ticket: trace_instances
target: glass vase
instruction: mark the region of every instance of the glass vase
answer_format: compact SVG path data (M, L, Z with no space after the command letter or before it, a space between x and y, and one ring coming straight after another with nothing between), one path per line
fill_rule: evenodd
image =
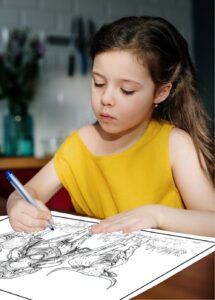
M23 105L16 105L14 104L9 106L9 114L4 117L3 127L4 127L3 131L4 137L4 152L5 156L33 156L34 152L33 137L33 120L32 116L28 113L28 109L27 105L21 104Z

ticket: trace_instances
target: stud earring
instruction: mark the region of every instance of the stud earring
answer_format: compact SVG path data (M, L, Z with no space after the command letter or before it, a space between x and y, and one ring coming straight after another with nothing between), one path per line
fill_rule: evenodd
M155 102L154 107L157 108L158 106L157 102L156 104Z

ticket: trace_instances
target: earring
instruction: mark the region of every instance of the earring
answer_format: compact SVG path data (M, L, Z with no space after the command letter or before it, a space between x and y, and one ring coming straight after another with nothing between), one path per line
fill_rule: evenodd
M156 104L155 102L154 107L157 108L158 106L157 102Z

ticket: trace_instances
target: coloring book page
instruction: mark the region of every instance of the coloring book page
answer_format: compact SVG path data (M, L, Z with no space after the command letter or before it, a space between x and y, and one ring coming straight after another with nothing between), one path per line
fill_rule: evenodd
M0 298L5 300L28 299L32 300L59 299L67 300L71 299L116 300L129 299L149 289L209 254L215 250L215 239L191 235L187 235L157 230L145 230L128 233L122 233L92 234L89 229L93 224L99 222L98 220L61 213L53 212L53 218L55 222L53 232L48 227L46 230L32 233L14 232L10 226L8 217L0 218Z

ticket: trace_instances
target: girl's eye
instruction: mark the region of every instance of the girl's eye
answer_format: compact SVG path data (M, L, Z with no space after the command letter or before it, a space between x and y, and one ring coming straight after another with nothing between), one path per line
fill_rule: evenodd
M126 95L130 95L134 94L134 91L129 91L122 89L121 88L122 93Z
M104 83L98 83L94 82L94 85L97 87L103 87L104 85Z

